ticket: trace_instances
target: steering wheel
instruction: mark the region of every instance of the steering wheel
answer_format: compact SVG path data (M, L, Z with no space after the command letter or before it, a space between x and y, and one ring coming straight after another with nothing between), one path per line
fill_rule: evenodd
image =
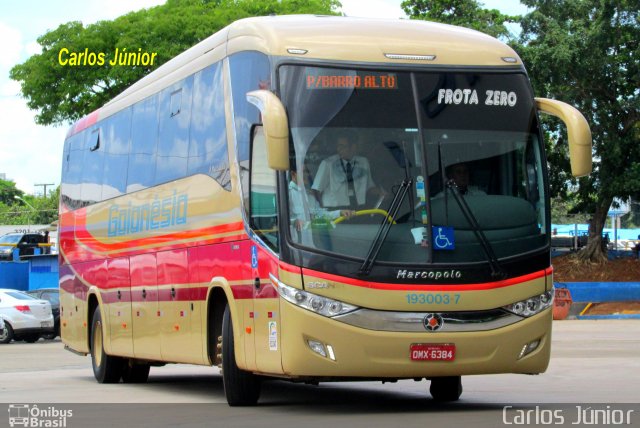
M354 215L350 217L341 216L332 221L333 225L340 223L353 217L365 215L369 215L373 214L385 216L388 221L393 224L397 224L396 223L386 210L378 208L368 209L360 210L356 211Z

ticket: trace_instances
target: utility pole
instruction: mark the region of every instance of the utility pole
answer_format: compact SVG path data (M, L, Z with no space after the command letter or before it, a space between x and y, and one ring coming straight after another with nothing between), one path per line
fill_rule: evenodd
M34 187L44 187L44 196L47 197L47 186L52 186L55 184L53 183L45 183L41 184L34 184Z

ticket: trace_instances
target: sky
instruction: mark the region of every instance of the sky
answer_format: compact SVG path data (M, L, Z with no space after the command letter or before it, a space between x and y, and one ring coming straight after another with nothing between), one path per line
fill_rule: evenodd
M26 102L20 95L19 83L9 79L9 71L15 65L23 62L40 49L36 41L39 36L63 23L76 20L88 24L101 20L110 20L130 11L162 4L165 0L22 0L18 1L1 1L0 6L0 38L3 44L0 54L0 178L4 173L7 179L15 181L18 188L28 194L42 194L43 187L36 184L54 184L48 190L60 184L63 142L69 125L55 126L41 126L35 124L35 112L28 109ZM341 0L343 12L349 16L388 18L400 18L405 16L400 6L402 0ZM498 9L507 14L526 14L526 8L517 0L481 0L485 7Z

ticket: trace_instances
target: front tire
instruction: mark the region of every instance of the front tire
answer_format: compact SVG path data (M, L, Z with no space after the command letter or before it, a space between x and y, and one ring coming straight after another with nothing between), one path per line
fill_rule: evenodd
M259 399L261 388L261 383L259 378L252 373L242 370L237 366L235 356L233 329L229 306L227 305L224 312L222 327L222 370L224 390L227 401L230 406L248 406L255 405Z
M96 307L93 315L91 333L91 354L94 376L99 383L118 383L122 375L124 359L108 355L104 352L102 322L100 308Z
M442 402L446 402L457 401L461 395L463 390L460 376L451 376L449 377L437 377L431 379L430 392L434 400Z

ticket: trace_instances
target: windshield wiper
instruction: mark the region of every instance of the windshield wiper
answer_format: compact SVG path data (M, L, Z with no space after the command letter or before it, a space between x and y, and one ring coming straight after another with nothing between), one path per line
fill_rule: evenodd
M369 274L376 259L392 225L395 221L397 213L413 181L410 179L405 178L396 192L395 191L394 197L387 211L389 217L384 216L376 235L372 242L364 262L358 271L358 275L365 276Z
M454 180L448 180L446 184L447 188L451 190L455 200L459 206L462 213L471 227L483 250L490 265L492 278L501 279L506 278L506 274L500 265L491 245L479 225L469 206L460 193L457 185Z

